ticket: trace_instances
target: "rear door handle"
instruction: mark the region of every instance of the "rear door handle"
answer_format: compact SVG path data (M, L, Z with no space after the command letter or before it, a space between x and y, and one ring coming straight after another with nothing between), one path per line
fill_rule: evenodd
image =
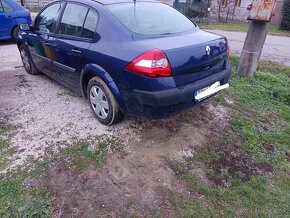
M44 45L48 47L52 46L51 45L49 42L45 42Z
M78 55L82 54L82 51L81 51L77 49L72 49L71 51L74 55Z

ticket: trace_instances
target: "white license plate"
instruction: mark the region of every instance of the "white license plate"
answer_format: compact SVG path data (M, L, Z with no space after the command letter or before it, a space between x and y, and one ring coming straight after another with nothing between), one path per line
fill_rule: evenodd
M216 89L219 87L220 87L220 81L218 81L211 85L196 91L194 93L195 100L200 101L216 93L215 90Z

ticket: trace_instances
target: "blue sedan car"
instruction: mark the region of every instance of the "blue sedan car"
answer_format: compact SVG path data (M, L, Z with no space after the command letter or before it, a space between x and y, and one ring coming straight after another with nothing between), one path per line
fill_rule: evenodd
M24 8L17 3L13 0L0 0L0 40L4 40L11 39L17 40L16 39L18 31L18 25L27 23L29 26L31 23L31 17L29 11Z
M83 94L89 101L91 107L97 118L102 124L111 125L120 121L124 114L142 115L154 118L164 117L191 107L227 87L231 72L231 68L228 60L229 54L229 47L226 38L200 30L196 24L171 7L156 1L110 0L68 0L64 1L55 1L44 8L37 16L33 26L21 25L22 32L18 37L17 43L24 66L29 74L35 74L42 72L71 89Z

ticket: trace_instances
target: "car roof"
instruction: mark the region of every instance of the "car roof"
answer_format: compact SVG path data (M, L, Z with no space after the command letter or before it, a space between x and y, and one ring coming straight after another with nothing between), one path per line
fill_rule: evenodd
M99 3L103 5L113 4L124 3L130 3L135 1L133 0L92 0ZM136 2L156 2L158 1L152 0L136 0Z

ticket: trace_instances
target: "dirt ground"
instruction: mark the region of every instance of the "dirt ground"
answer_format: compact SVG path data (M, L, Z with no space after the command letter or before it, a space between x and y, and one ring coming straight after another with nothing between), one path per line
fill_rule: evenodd
M188 196L192 194L185 183L177 177L168 163L176 162L181 164L185 157L191 157L197 147L201 147L207 144L212 129L226 129L230 113L220 105L214 105L210 100L188 111L166 119L153 121L142 118L128 117L121 123L112 127L105 127L97 122L86 100L58 84L44 75L32 76L27 74L22 66L16 46L12 44L1 44L0 49L0 59L6 63L0 70L0 121L17 126L17 130L11 140L11 144L17 151L10 157L11 163L8 168L1 169L1 174L22 165L28 158L44 158L47 152L58 152L60 148L72 146L74 142L82 140L89 140L99 135L113 136L121 139L120 145L122 149L109 152L97 169L91 167L83 171L69 170L59 161L55 161L48 169L46 173L47 181L53 193L54 217L127 217L132 214L145 217L161 214L165 217L174 217L174 206L169 199L174 195ZM191 168L203 181L208 182L201 164L197 164Z

